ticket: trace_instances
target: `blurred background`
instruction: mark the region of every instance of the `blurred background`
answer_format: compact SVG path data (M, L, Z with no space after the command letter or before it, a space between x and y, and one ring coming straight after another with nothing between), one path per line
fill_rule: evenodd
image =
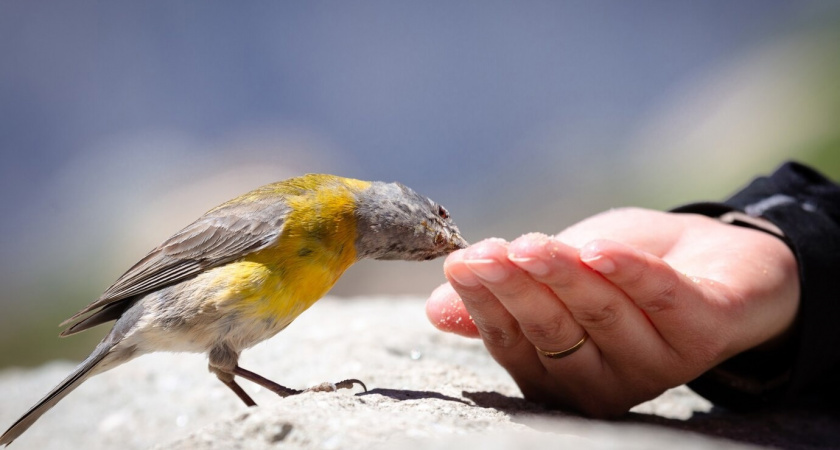
M369 180L400 181L447 206L469 241L495 236L511 239L530 230L553 233L595 212L625 204L663 209L691 201L720 199L788 159L806 161L837 180L840 176L840 8L837 1L639 1L633 2L497 1L115 2L2 0L0 6L0 205L4 214L0 226L0 367L33 365L55 357L76 359L86 355L105 329L58 341L56 324L99 296L118 276L153 247L211 207L259 185L308 172L325 172ZM366 262L351 268L332 293L346 297L374 294L426 295L443 280L440 260L426 263Z

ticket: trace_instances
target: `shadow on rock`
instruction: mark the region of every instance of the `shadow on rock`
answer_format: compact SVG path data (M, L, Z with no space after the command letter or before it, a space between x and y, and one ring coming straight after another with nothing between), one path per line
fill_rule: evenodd
M840 418L824 412L800 410L773 410L753 412L736 412L717 408L707 413L697 412L688 420L672 419L650 414L631 413L611 423L642 424L659 426L737 441L743 443L789 449L826 450L840 448ZM511 397L495 392L465 392L461 394L477 406L496 409L511 414L511 420L545 432L551 432L551 421L545 422L530 420L534 417L553 419L560 417L583 417L571 411L551 409L518 397Z
M510 413L524 412L539 413L547 413L550 411L540 405L526 400L520 397L510 397L497 392L490 391L478 392L471 392L463 391L462 396L472 401L477 406L485 408L491 408Z
M840 418L821 412L802 410L773 410L750 412L736 412L714 407L709 413L695 413L689 420L676 420L648 414L629 414L621 422L653 424L753 444L790 449L807 449L816 450L840 448Z
M456 402L469 405L470 404L462 399L448 396L434 391L421 391L394 389L388 389L376 388L363 393L355 394L362 397L376 394L391 398L400 401L409 400L432 399L436 399Z

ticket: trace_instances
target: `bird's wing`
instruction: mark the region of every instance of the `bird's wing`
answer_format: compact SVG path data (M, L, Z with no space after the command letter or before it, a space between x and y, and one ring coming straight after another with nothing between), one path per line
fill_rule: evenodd
M61 327L77 320L86 314L124 299L148 293L193 277L208 269L222 265L268 247L277 242L290 209L285 202L266 199L253 199L245 203L229 203L212 210L168 239L149 253L120 277L101 297L62 323Z

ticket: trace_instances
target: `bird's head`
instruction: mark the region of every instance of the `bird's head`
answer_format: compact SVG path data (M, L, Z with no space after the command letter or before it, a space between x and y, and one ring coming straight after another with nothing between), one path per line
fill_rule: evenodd
M458 229L443 206L399 183L372 182L370 186L359 193L356 207L357 229L356 251L360 258L366 257L383 260L430 260L466 247L468 243L462 238Z

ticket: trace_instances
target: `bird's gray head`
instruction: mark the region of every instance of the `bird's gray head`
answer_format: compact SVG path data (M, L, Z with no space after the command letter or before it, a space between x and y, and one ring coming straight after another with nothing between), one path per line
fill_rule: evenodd
M356 249L358 256L384 260L430 260L450 253L458 249L465 248L468 244L461 236L457 227L451 219L447 210L430 199L418 194L411 189L399 183L373 182L370 187L359 193L356 209L358 235L356 242Z

